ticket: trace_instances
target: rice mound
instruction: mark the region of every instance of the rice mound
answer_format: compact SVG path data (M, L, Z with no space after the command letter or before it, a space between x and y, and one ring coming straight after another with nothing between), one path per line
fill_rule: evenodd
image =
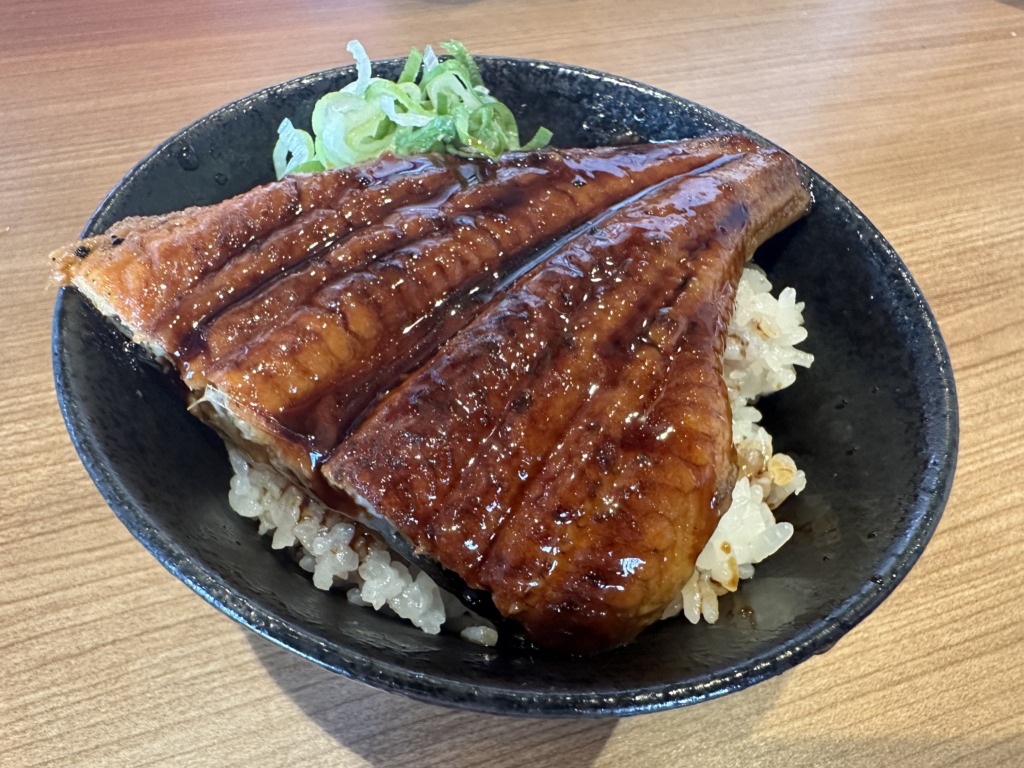
M768 279L757 266L748 266L741 277L724 357L724 374L730 398L739 471L731 503L697 561L695 571L661 618L683 614L690 622L716 622L719 616L718 598L737 589L740 581L754 576L754 565L773 554L793 536L792 524L776 521L772 512L787 496L800 493L806 485L805 475L788 455L773 452L771 435L759 424L761 415L752 404L761 396L781 390L795 382L795 366L809 367L814 357L794 347L808 336L802 325L802 308L792 287L773 297ZM348 601L395 615L434 635L443 628L479 645L493 646L499 637L493 623L473 613L426 575L395 558L377 536L321 504L266 465L254 463L233 447L227 446L233 471L228 498L230 506L239 514L259 521L259 534L272 534L273 549L291 549L300 567L312 574L313 585L320 589L345 588Z
M291 549L300 567L311 573L314 586L325 591L335 587L347 587L347 599L354 604L389 611L428 633L438 634L443 626L462 635L464 639L483 645L495 645L497 633L492 623L472 613L453 596L444 592L426 575L393 558L387 547L374 535L357 524L346 520L301 490L267 465L253 462L229 444L228 453L233 471L228 496L229 505L241 516L259 520L259 534L272 534L271 546L275 549Z

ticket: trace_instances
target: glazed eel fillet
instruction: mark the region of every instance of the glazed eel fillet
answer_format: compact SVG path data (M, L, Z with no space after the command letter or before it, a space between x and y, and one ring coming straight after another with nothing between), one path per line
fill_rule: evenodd
M190 390L190 409L257 460L270 463L338 510L398 531L419 551L493 596L496 606L542 645L586 652L625 643L658 617L686 579L728 502L735 471L721 359L738 276L756 245L804 214L809 202L791 157L734 135L616 148L512 153L493 163L438 156L391 157L339 171L289 177L213 206L124 220L102 234L53 253L57 281L75 286L153 355L172 364Z
M548 257L508 289L418 371L385 397L325 465L324 476L391 522L420 549L476 587L490 592L501 614L516 619L539 645L586 652L623 644L660 616L691 574L697 557L729 503L736 476L729 401L722 373L722 357L737 284L744 265L758 244L803 214L808 201L788 157L777 151L746 154L656 188Z

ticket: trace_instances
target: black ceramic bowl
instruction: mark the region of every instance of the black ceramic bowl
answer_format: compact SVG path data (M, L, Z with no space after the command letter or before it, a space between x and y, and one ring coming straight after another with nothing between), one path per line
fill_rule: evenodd
M816 201L811 215L764 246L756 256L778 289L791 284L806 304L807 348L817 360L793 387L761 403L777 448L793 455L810 478L806 492L783 505L779 516L795 524L795 538L723 605L723 618L712 627L673 620L651 628L630 646L592 658L569 658L520 647L481 648L449 635L432 636L314 588L309 578L226 505L229 467L220 441L186 413L172 387L72 290L62 290L54 313L53 354L57 391L68 429L86 468L119 518L165 567L226 614L271 640L343 675L430 702L490 712L541 715L625 715L691 704L763 681L830 647L883 601L914 564L937 524L952 481L957 445L957 409L951 368L936 322L905 266L877 230L826 180L805 168ZM158 213L217 201L273 179L271 152L279 122L287 116L302 126L319 96L355 78L352 66L287 82L235 102L198 121L159 147L129 173L100 206L84 234L98 233L126 215ZM480 57L485 82L519 115L523 136L543 123L554 131L556 145L569 146L680 138L742 127L694 103L621 78L552 63ZM400 61L375 64L375 73L396 76Z

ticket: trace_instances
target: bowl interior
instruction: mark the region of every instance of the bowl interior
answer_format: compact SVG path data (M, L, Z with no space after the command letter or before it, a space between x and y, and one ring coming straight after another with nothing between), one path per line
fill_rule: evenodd
M879 232L831 184L804 168L816 201L811 215L765 245L756 256L776 287L795 286L810 336L802 346L817 359L794 386L760 404L777 448L793 455L810 478L807 490L781 507L778 516L795 524L795 538L724 603L718 624L693 626L681 620L656 625L627 647L592 658L566 658L513 643L483 649L448 635L432 636L314 588L308 577L226 504L230 468L219 440L183 410L180 393L74 291L62 290L55 310L53 352L57 390L69 431L87 469L119 518L166 567L225 613L289 649L347 676L433 702L494 712L554 715L623 715L693 703L761 681L830 646L883 600L913 565L938 521L952 481L957 443L956 398L948 358L934 318L905 267ZM274 178L270 152L282 117L306 125L315 99L355 77L349 66L291 81L233 103L202 119L163 144L129 173L100 206L85 233L96 234L127 215L153 214L220 200ZM562 147L692 137L720 129L750 132L701 106L641 85L592 71L541 62L480 57L484 80L517 114L524 137L544 123ZM401 62L378 62L375 72L394 77Z

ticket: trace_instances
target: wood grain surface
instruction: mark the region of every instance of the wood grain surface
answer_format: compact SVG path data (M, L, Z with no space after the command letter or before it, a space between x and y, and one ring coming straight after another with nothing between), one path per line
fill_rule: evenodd
M494 0L359 0L355 2L5 0L0 6L0 475L0 765L85 765L581 766L780 765L1018 766L1024 763L1024 439L1024 49L1024 15L1020 1L703 2ZM284 79L346 62L345 42L358 37L374 57L402 55L409 46L460 37L474 52L553 59L632 77L706 104L783 145L836 184L889 238L924 290L948 343L959 388L962 439L956 483L939 529L913 572L879 609L828 652L765 684L696 707L615 721L513 719L448 711L340 679L254 636L206 604L159 565L115 519L86 475L67 437L54 396L48 346L55 290L48 288L47 252L76 236L104 195L137 160L179 128L228 101Z

